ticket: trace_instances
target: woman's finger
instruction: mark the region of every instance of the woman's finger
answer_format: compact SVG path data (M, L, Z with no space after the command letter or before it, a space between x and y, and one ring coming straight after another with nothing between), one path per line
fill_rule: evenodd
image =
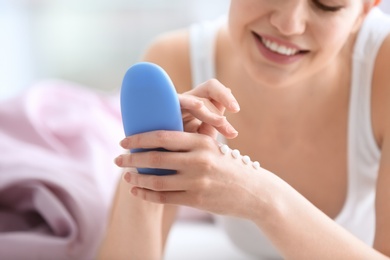
M203 98L198 98L193 96L185 95L180 95L181 108L183 109L183 113L187 112L196 118L203 122L216 126L220 126L225 123L226 119L222 114L223 114L215 105L208 100ZM191 99L197 99L197 103L195 106L193 100L189 101ZM182 101L187 104L182 105Z
M186 198L187 192L183 191L176 191L158 192L142 188L137 187L133 187L130 191L133 195L141 199L151 202L161 204L165 204L180 205L189 206L192 204L190 199Z
M179 173L171 175L166 175L162 176L156 175L140 174L129 171L125 173L124 178L126 182L133 186L150 190L157 191L183 191L191 189L192 185L193 185L193 181L188 178L184 178L182 174Z
M223 135L228 138L233 138L237 136L238 135L238 131L232 126L226 118L227 117L223 117L219 119L209 119L206 115L201 113L201 112L196 111L193 113L194 117L195 117L201 121L202 121L200 128L206 127L207 130L210 126L215 129ZM201 133L201 131L198 132Z
M212 142L214 141L210 138L192 133L183 132L179 131L170 131L161 130L157 131L153 131L137 134L124 138L119 144L125 149L134 149L141 148L145 149L156 148L164 148L170 151L187 151L206 142Z
M199 168L204 167L207 162L207 158L203 158L206 156L201 156L198 158L191 157L190 153L184 152L155 151L149 151L145 152L140 152L128 154L123 154L119 156L115 159L115 163L120 167L125 167L148 168L165 169L181 171L182 170L187 170L188 166L199 161Z
M186 93L192 94L196 96L214 100L219 103L223 105L228 111L233 112L237 112L241 109L236 99L231 92L231 90L227 88L216 79L212 79L202 84Z
M180 103L180 107L183 109L194 110L200 109L203 105L203 102L197 97L190 95L182 94L178 94L178 98Z
M214 127L223 135L228 138L232 138L236 137L238 133L236 129L227 121L226 117L222 116L222 112L218 110L216 106L208 100L203 98L198 100L199 104L198 102L196 106L194 101L197 97L186 95L181 95L180 100L187 105L184 106L188 109L183 110L183 114L188 113L199 120L207 125L210 125ZM209 134L209 128L208 126L204 128L208 130L205 133L211 136L213 136ZM211 131L214 135L215 131ZM192 106L192 109L188 108Z

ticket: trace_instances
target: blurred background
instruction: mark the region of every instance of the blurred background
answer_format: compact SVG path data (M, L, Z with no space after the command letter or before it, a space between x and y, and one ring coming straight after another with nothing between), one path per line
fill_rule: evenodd
M0 0L0 100L7 98L38 81L50 78L57 78L79 83L86 86L109 92L118 90L125 72L129 66L138 61L145 48L155 36L164 31L185 27L198 20L211 19L227 12L229 0L74 0Z
M230 0L52 0L0 0L0 100L11 96L41 79L58 78L76 82L86 86L109 92L118 90L125 72L130 65L137 61L149 42L158 34L165 31L185 27L194 22L205 19L211 19L227 12ZM390 12L390 0L383 0L381 8Z

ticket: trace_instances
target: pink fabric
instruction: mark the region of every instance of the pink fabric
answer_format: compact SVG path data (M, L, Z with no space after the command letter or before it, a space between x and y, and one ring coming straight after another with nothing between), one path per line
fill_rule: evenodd
M0 103L0 259L14 260L23 259L36 260L55 259L94 259L99 245L103 237L115 188L121 171L113 162L114 158L123 152L118 143L124 136L119 106L119 96L102 95L77 85L59 81L47 81L32 87L20 96ZM178 219L189 221L210 220L210 214L183 206L178 215Z
M94 259L105 229L108 218L109 208L121 170L113 162L114 157L123 152L118 144L124 135L121 122L118 99L114 96L110 97L96 93L76 85L58 81L51 81L38 84L16 98L0 103L0 259Z

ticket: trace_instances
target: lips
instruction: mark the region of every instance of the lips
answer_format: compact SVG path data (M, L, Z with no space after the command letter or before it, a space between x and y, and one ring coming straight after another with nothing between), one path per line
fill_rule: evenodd
M310 51L299 48L297 45L291 43L285 42L269 36L261 36L253 32L252 33L255 38L258 47L260 51L265 57L274 62L279 63L285 64L294 62L302 58L306 54Z
M260 38L261 42L270 50L277 53L282 55L291 56L296 54L299 53L300 50L295 48L292 48L285 46L264 38Z

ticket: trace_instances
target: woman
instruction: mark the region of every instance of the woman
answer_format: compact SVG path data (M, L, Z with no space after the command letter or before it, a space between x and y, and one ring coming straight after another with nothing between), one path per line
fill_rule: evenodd
M390 65L390 20L375 8L377 2L369 0L301 0L278 1L258 0L231 0L228 23L218 24L213 32L212 25L187 31L174 32L160 38L149 48L143 59L161 65L173 79L179 93L185 127L185 133L157 131L126 138L120 143L124 149L156 147L164 147L173 153L149 153L120 155L116 160L117 165L124 168L124 180L120 184L107 237L100 252L102 257L126 257L130 259L161 259L163 254L164 243L175 215L176 205L186 205L223 216L221 220L233 237L242 231L247 239L237 245L259 257L271 257L320 259L384 259L390 256L390 205L387 201L390 195L390 80L386 73ZM179 173L169 176L149 176L137 174L134 167L143 167L176 169ZM216 142L217 131L225 137ZM213 76L217 79L198 84ZM193 80L199 86L191 90ZM261 161L261 167L250 159ZM241 151L242 156L228 147ZM277 250L271 250L269 243Z

